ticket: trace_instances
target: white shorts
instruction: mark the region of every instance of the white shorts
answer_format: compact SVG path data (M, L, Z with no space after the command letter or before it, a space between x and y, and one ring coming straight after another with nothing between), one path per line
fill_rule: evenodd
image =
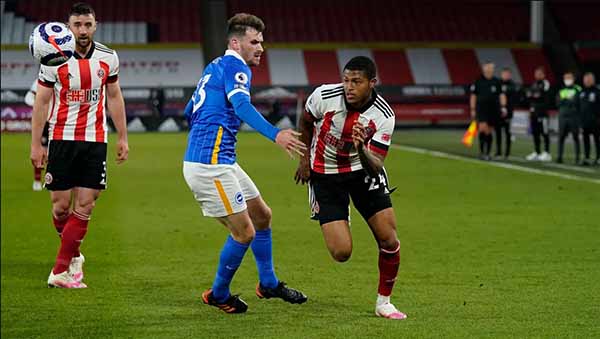
M256 186L244 170L236 163L232 165L221 164L217 165L213 165L191 162L184 162L183 167L183 175L195 198L200 204L204 216L213 217L222 217L241 212L247 209L246 201L258 197L260 194Z

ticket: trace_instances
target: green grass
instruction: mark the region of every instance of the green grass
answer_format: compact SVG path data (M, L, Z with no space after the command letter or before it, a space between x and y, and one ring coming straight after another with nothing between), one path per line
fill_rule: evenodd
M459 129L448 129L444 130L434 129L404 129L395 133L395 140L398 144L418 147L430 150L446 152L451 154L472 157L478 157L479 151L478 139L475 139L472 147L468 148L461 144L461 139L465 130ZM511 158L507 161L503 161L511 164L520 165L532 168L597 179L600 179L600 167L595 166L585 167L575 165L575 155L574 148L570 138L565 146L564 164L557 164L554 162L542 163L544 162L528 162L524 158L533 151L533 144L531 136L516 136L516 140L512 143L511 154ZM551 153L554 159L557 157L557 140L552 137L550 148ZM591 156L593 160L595 156L595 149L592 141ZM492 155L496 150L496 140L493 141ZM581 156L583 159L583 142L581 142ZM505 146L505 140L503 140L503 151Z
M398 220L398 232L403 244L401 271L392 300L410 317L401 323L374 317L373 306L377 285L377 247L364 221L353 211L354 252L349 262L340 265L329 258L318 224L308 220L306 188L293 185L295 163L273 145L254 134L241 134L238 147L239 159L273 209L275 267L279 277L310 295L305 305L289 305L277 300L258 300L253 293L257 277L251 253L246 257L232 284L232 290L243 295L250 308L246 315L227 315L200 302L200 291L210 286L226 231L216 221L203 217L182 177L181 161L186 139L185 134L136 134L130 136L131 159L121 167L113 163L114 153L109 154L109 189L100 196L82 249L86 256L86 290L47 289L44 285L60 243L51 224L49 194L31 192L31 169L28 159L28 135L1 135L1 334L3 338L138 338L271 337L320 338L541 337L597 337L600 332L600 262L599 185L464 162L392 150L385 164L393 185L400 187L392 196Z

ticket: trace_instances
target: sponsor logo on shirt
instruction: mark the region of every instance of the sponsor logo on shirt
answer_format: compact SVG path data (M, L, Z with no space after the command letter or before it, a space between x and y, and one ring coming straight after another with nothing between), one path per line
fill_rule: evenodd
M82 89L78 90L69 90L67 94L67 102L78 102L82 103L97 102L99 99L100 93L100 89Z

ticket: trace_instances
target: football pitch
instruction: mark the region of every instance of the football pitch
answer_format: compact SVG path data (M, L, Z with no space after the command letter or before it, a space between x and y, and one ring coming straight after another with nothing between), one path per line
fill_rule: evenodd
M98 200L82 250L86 257L85 281L90 287L84 290L46 289L46 281L60 242L51 223L49 193L31 191L32 170L29 160L29 135L1 135L1 334L3 338L204 338L216 337L261 338L371 338L494 337L585 338L600 337L600 184L585 179L597 180L597 173L557 168L543 169L574 175L568 178L478 162L419 153L403 148L393 148L385 162L391 185L398 188L392 195L398 222L398 233L402 243L402 263L392 300L409 318L401 322L374 317L374 304L378 284L377 247L365 222L352 210L353 256L343 265L329 258L318 224L309 220L306 187L294 185L293 178L296 163L271 143L254 133L239 134L238 160L258 186L273 211L274 251L277 276L310 296L306 305L290 305L278 300L260 300L253 294L258 277L250 250L232 283L232 292L241 294L250 306L247 314L229 315L201 303L200 293L211 285L226 230L214 220L203 217L182 176L182 157L186 142L186 134L147 134L130 134L130 159L118 167L114 161L114 134L109 146L108 189ZM399 130L394 141L402 144L469 156L461 149L446 145L463 131L434 133ZM515 146L516 153L525 152L525 146Z

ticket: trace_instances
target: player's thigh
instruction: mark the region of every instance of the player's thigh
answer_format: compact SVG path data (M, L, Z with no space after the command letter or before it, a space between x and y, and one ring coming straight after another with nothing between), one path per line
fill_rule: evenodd
M372 177L365 172L364 171L356 172L358 176L352 181L350 194L354 205L365 221L367 221L377 213L388 208L393 207L389 196L390 192L388 184L387 172L383 169L377 176Z
M201 206L202 211L205 216L212 217L224 217L245 211L247 207L241 188L232 165L212 165L190 162L184 162L183 167L183 174L186 181L195 198Z
M318 220L321 225L336 221L349 221L349 205L350 201L349 197L348 186L346 183L347 174L333 174L327 175L312 173L309 185L309 202L311 210L311 219Z
M323 224L321 227L323 235L327 247L334 260L342 262L348 260L352 252L352 238L348 220L338 220Z
M75 167L77 168L77 173L73 180L76 186L93 190L104 190L107 186L107 168L106 164L107 154L107 144L100 142L77 142L77 154ZM89 194L86 194L85 198L89 199Z
M76 143L72 141L53 140L49 143L48 152L48 160L46 168L45 181L45 187L51 191L63 191L70 190L76 186L74 180L73 180L77 173L76 163L77 151Z
M246 201L253 199L260 196L260 192L255 184L248 174L245 172L239 164L235 163L233 166L235 175L238 181L242 191L243 196Z

